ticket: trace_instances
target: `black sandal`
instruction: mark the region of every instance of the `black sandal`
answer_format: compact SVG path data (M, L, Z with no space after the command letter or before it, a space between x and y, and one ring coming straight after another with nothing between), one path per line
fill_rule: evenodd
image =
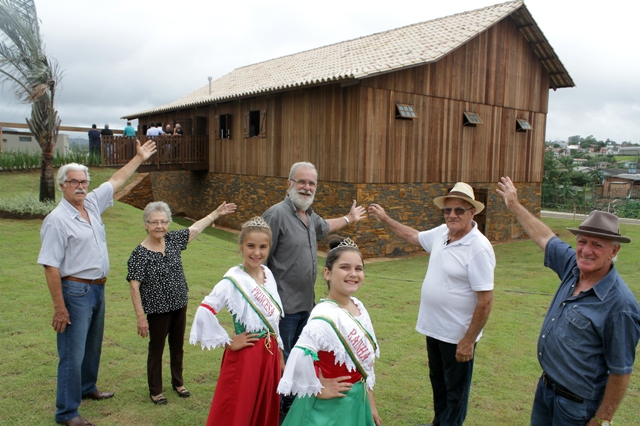
M153 403L157 405L165 405L169 402L167 400L162 394L156 399L153 398L153 395L150 394L150 398Z
M178 390L174 385L173 388L176 392L181 398L186 398L190 397L191 394L190 393L186 388L181 389L183 390Z

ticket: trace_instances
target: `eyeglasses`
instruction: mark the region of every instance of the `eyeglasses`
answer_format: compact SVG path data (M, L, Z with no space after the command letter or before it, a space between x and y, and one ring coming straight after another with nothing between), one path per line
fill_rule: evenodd
M453 212L456 216L460 216L464 214L465 212L470 210L474 208L475 207L473 207L466 209L459 207L454 208L446 207L447 208L442 208L441 210L444 215L449 215Z
M87 187L90 185L90 181L88 180L81 180L81 181L74 179L69 180L65 181L65 183L69 183L72 187L77 188L80 186Z
M170 221L164 220L160 220L156 221L147 221L148 224L155 226L167 226L169 222Z
M312 181L308 181L303 179L297 180L290 179L290 180L298 185L303 187L307 185L309 185L309 187L316 187L317 183L318 182Z

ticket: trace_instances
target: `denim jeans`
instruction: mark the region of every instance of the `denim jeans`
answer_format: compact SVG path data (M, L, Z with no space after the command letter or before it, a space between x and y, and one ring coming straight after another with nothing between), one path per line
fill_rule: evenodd
M459 426L463 424L466 417L474 360L466 362L458 362L455 357L457 345L444 342L427 336L426 342L429 364L429 376L431 383L433 395L435 416L432 425L453 426Z
M65 305L68 312L70 322L63 333L57 333L57 346L59 359L57 389L56 409L55 419L59 422L67 421L79 415L78 410L83 395L91 394L97 390L96 384L100 360L104 326L105 303L104 292L104 285L94 285L65 280L62 280L62 289Z
M310 313L309 311L303 311L292 314L286 314L281 320L279 324L279 329L283 344L284 361L287 361L291 350L295 345L309 317ZM295 398L295 395L289 395L281 397L281 408L283 412L287 413Z
M555 394L554 390L547 387L540 377L535 396L531 415L530 426L572 426L577 425L584 426L595 414L600 404L600 401L585 400L581 403L576 402Z

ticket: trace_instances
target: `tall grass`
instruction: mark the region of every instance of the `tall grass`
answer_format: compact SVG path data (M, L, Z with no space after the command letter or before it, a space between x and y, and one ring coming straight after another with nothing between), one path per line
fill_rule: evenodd
M10 151L0 153L0 171L29 170L36 169L41 166L42 154L41 152L32 153L19 151ZM54 154L53 163L54 167L59 167L65 164L73 162L90 166L101 165L101 157L92 153L91 154L81 151L77 151L71 150L68 154L64 155L56 151Z
M185 349L185 384L192 393L192 398L182 400L171 390L167 353L164 365L165 395L170 403L165 406L155 406L149 401L146 377L146 356L148 340L140 338L136 331L136 320L126 280L126 262L133 248L145 238L141 211L117 201L103 216L107 232L111 269L106 287L107 309L101 368L98 386L104 391L115 391L115 398L105 401L83 401L79 411L84 417L101 425L193 425L205 422L218 377L222 350L209 351L187 345ZM543 267L543 254L531 240L495 246L497 262L494 307L478 347L466 425L527 425L535 388L540 372L536 356L537 336L558 281L551 272ZM57 357L55 335L51 327L52 305L42 269L36 262L40 247L39 232L41 221L0 219L0 347L0 424L54 424ZM376 402L385 426L403 426L429 422L433 415L424 337L414 330L428 257L420 255L387 261L367 261L365 268L365 285L357 294L370 311L381 350L381 357L376 363ZM183 254L184 267L190 290L187 334L197 306L229 267L240 262L235 235L216 228L207 230L191 243ZM622 248L617 267L636 296L640 298L640 271L636 263L640 255L640 226L622 225L622 232L635 241ZM615 417L616 425L640 425L640 373L632 376L627 394ZM4 174L0 180L0 192L19 192L37 184L38 172ZM563 239L571 242L575 240L565 227L576 227L579 222L559 219L544 220ZM92 186L107 180L113 170L96 168L91 170ZM326 296L326 284L320 278L316 285L316 297ZM170 229L179 229L191 223L176 217ZM225 326L230 326L230 319L225 310L219 316ZM247 205L239 204L239 209L252 209ZM352 231L357 239L357 225Z

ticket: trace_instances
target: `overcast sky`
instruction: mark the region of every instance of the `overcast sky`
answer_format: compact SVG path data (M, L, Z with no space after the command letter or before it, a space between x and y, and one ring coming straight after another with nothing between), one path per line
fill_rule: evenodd
M309 2L297 0L244 1L160 0L35 0L48 55L56 59L65 73L55 102L64 126L84 126L109 124L113 128L123 128L125 123L121 116L168 103L208 84L207 76L216 79L238 67L334 43L499 3L494 0L406 0L402 1L352 0ZM526 0L525 4L574 80L576 87L550 91L550 98L546 140L565 140L571 135L592 136L599 140L640 142L640 58L635 47L638 4L628 0L611 0L595 4L574 0ZM16 101L12 91L6 86L0 90L0 122L23 122L30 109Z

